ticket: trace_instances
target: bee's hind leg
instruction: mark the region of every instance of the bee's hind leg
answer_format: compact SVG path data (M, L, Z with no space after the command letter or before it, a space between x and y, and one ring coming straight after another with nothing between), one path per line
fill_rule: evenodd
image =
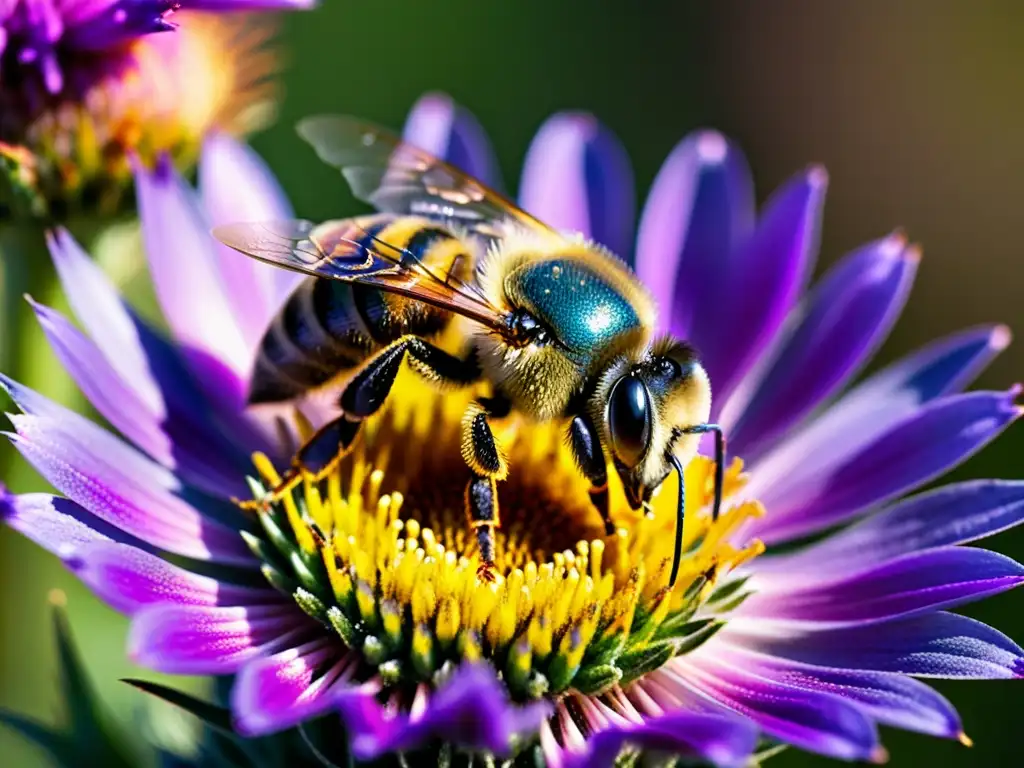
M469 407L462 421L462 455L470 469L472 475L466 487L465 500L466 511L469 524L476 532L480 561L478 576L485 581L494 581L496 576L494 530L500 526L499 506L496 482L506 478L508 470L507 463L496 442L488 420L489 416L502 417L508 414L510 406L504 398L482 398Z
M607 469L598 433L588 416L578 415L570 422L568 439L578 466L591 485L589 493L592 503L600 515L605 527L606 535L611 536L615 531L615 526L610 517Z
M308 438L297 451L289 468L274 487L260 499L242 502L238 505L245 509L262 510L279 501L306 477L316 480L322 479L331 471L352 446L358 433L360 422L352 420L343 415L324 425Z

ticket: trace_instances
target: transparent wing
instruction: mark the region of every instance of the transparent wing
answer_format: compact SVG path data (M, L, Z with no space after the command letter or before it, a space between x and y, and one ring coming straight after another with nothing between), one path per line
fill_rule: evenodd
M315 276L370 285L386 291L403 295L454 312L497 330L507 329L505 313L492 305L474 285L464 282L453 274L441 275L429 269L410 252L390 245L370 235L371 228L380 218L372 216L316 223L304 220L234 223L216 227L212 232L218 240L229 247L266 263Z
M422 216L457 225L489 239L504 236L508 224L557 237L557 232L517 207L513 202L447 163L403 141L391 132L360 120L345 116L316 116L301 121L297 127L299 135L310 143L324 162L341 170L356 197L383 212Z

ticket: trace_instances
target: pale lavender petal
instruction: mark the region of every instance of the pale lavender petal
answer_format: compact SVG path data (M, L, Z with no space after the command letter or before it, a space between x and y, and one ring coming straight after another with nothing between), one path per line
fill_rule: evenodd
M738 717L728 717L677 711L650 719L641 725L608 727L587 738L587 751L583 753L565 753L564 768L612 768L618 755L627 745L672 755L707 761L714 765L729 768L748 765L758 742L758 731L751 721Z
M727 284L736 278L733 261L738 255L737 246L748 239L754 227L754 192L751 174L741 150L719 133L705 130L690 135L677 145L660 169L648 195L639 223L636 256L637 274L653 295L659 308L661 327L679 338L708 334L702 326L720 311Z
M846 760L879 760L882 756L876 728L869 718L853 704L836 695L800 689L782 682L760 677L743 669L730 666L718 661L709 653L699 659L687 656L677 658L672 664L678 680L754 721L766 734L807 750Z
M837 447L833 451L807 455L788 453L785 461L759 463L753 470L747 492L761 499L772 513L753 525L752 532L770 544L794 538L844 522L865 508L882 503L924 484L962 462L989 442L1020 415L1020 408L1014 404L1018 389L1007 392L976 392L950 396L932 403L894 424L863 446L849 432L832 435ZM853 445L853 450L845 453L839 446Z
M789 320L781 340L766 363L761 376L744 381L722 411L721 419L732 450L752 462L758 451L844 386L873 354L901 312L916 273L920 252L907 246L902 236L894 235L854 251L832 268Z
M13 495L0 485L0 520L45 549L63 558L84 546L107 541L134 542L133 538L96 517L76 503L62 497L39 493Z
M149 410L155 412L163 409L164 403L160 388L154 380L143 341L140 337L139 321L126 305L103 271L82 249L67 231L61 228L47 234L47 243L65 295L76 316L116 373L125 382L130 383L141 403Z
M855 704L872 719L882 724L945 738L959 738L963 732L961 720L952 705L942 696L925 684L903 675L886 672L860 671L807 665L752 652L719 642L715 649L716 658L729 665L744 669L754 675L783 682L788 685L805 690L839 695Z
M905 617L971 602L1015 587L1024 582L1024 567L1004 555L976 548L960 547L944 547L906 555L844 578L827 580L802 588L774 584L769 580L737 609L737 616L785 623L806 622L826 627L872 623Z
M971 329L940 340L882 370L852 390L795 436L785 441L775 451L756 463L755 489L795 479L805 482L819 474L819 468L837 464L864 449L897 424L918 412L922 405L963 389L1009 343L1010 335L1004 325Z
M218 429L220 420L208 412L200 394L185 380L174 377L162 381L164 390L193 394L191 400L174 396L172 403L151 408L144 402L145 379L125 379L110 367L110 359L64 317L48 307L30 302L54 353L93 406L125 437L161 464L173 468L191 483L207 491L225 496L246 493L243 479L250 466L248 458L239 447L243 441L232 442ZM238 429L240 439L244 432Z
M293 210L267 165L251 148L227 135L215 134L204 140L199 168L199 190L210 227L236 222L278 221L293 218ZM271 319L294 288L304 277L300 274L264 264L217 243L215 247L219 269L230 308L250 349L255 349Z
M404 140L455 166L470 176L496 189L501 187L499 168L488 136L474 115L444 93L429 93L420 98L407 117L403 133Z
M339 644L326 635L302 646L285 650L268 657L255 659L245 664L238 673L231 694L231 707L237 729L247 736L257 736L282 730L332 709L335 703L334 693L344 670L354 671L355 662L343 654Z
M773 341L778 330L803 291L817 254L818 232L827 181L824 170L815 168L789 181L770 198L751 237L737 248L729 263L729 278L715 297L717 309L707 317L694 317L688 339L697 349L708 372L718 403L724 403L732 390L746 374L751 366Z
M633 262L631 257L635 209L633 173L627 153L615 135L591 115L582 113L561 113L549 118L540 129L529 148L524 164L520 186L519 200L523 209L556 229L581 233L610 249L626 262Z
M210 227L193 194L167 161L163 161L152 171L136 162L135 179L143 237L155 290L165 318L204 388L216 401L239 407L244 401L244 381L251 363L245 338L232 312L215 256L215 242L210 234Z
M354 755L361 760L369 760L390 752L406 751L436 739L473 750L484 750L499 756L508 756L512 736L534 734L550 713L550 705L543 701L518 707L510 703L505 689L488 665L465 665L455 672L450 679L432 694L426 710L418 717L412 718L404 714L388 716L370 693L349 689L338 694L337 703L352 739L351 746Z
M791 554L759 559L757 566L758 579L763 579L769 573L773 582L804 580L810 575L817 579L841 572L853 572L915 551L976 541L1020 524L1024 519L1024 481L977 480L951 485L924 493L896 504L865 519L817 544Z
M976 620L950 613L936 612L915 617L867 626L815 631L780 631L778 627L766 627L763 622L739 620L730 623L720 637L761 652L809 664L834 666L847 669L895 672L923 677L967 679L998 679L1024 677L1024 650L1004 634Z
M151 669L172 674L234 674L248 661L300 643L301 637L316 629L315 624L288 601L278 606L220 607L152 605L138 612L132 622L128 640L128 653L134 662Z
M66 563L89 588L119 612L131 615L148 606L156 604L170 604L200 606L226 606L255 605L280 602L280 596L273 590L233 585L187 571L160 558L131 546L110 541L101 541L78 547L64 557Z
M184 556L250 565L256 565L236 529L210 519L170 491L175 482L171 474L99 427L82 418L56 418L27 413L10 417L17 433L9 436L15 446L52 485L101 519L153 545Z

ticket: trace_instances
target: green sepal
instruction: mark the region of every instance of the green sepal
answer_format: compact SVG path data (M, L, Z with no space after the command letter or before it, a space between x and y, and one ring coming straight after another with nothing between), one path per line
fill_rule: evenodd
M674 654L679 655L691 653L708 641L724 627L726 623L724 620L711 620L706 624L693 632L687 636L675 641L676 650Z
M333 606L327 610L327 619L349 649L359 649L362 640L361 635L353 624L345 614L337 606Z
M724 613L735 610L748 598L755 593L752 589L735 594L731 599L721 603L717 603L713 608L720 613Z
M601 637L596 642L592 642L585 653L583 662L584 666L593 665L598 666L612 663L623 651L629 638L629 632L623 628L611 634L602 634L605 629L599 628L598 633Z
M730 581L715 589L707 600L708 605L716 604L727 600L737 594L749 580L749 576Z
M677 654L675 643L667 642L661 642L652 644L643 649L625 654L619 658L618 665L623 671L622 685L628 683L660 667Z
M578 673L573 680L572 687L581 693L588 696L600 694L620 681L623 675L622 670L612 664L606 664L595 666L587 666Z
M264 562L260 568L261 572L269 584L282 593L288 596L292 596L299 586L292 578L268 563Z
M367 635L364 640L362 646L362 654L367 663L371 665L376 666L383 664L389 657L389 651L388 647L381 639L374 635Z
M576 674L580 667L580 664L570 664L566 654L556 652L550 660L547 666L546 675L552 692L558 693L566 689L573 681Z
M303 611L315 619L325 624L330 624L329 620L327 616L327 609L324 603L314 595L299 586L292 595L295 601Z
M297 552L297 545L294 539L285 532L287 529L281 526L273 513L269 512L261 512L258 517L261 524L271 544L291 563L293 553Z
M240 535L254 556L264 562L268 562L280 564L280 557L276 549L273 548L262 538L246 531L240 531Z

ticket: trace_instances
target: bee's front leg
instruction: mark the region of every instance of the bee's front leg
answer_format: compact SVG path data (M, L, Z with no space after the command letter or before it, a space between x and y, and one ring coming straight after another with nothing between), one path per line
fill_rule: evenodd
M576 415L569 426L569 442L578 466L583 474L591 483L590 496L592 503L600 515L605 527L606 535L612 535L615 531L615 527L610 517L607 470L598 432L589 417L584 415Z
M488 420L489 415L503 415L507 410L502 401L484 400L470 406L462 420L462 455L473 474L466 487L465 502L469 525L476 530L480 560L478 574L481 579L487 581L495 581L495 551L494 532L500 525L499 509L496 482L506 478L508 470L507 461L496 442Z
M291 465L278 482L264 497L256 500L239 502L239 506L244 509L259 511L267 509L270 505L279 501L299 483L305 478L320 480L332 471L354 442L360 427L359 421L352 421L343 415L327 423L314 433L298 450L292 460Z

